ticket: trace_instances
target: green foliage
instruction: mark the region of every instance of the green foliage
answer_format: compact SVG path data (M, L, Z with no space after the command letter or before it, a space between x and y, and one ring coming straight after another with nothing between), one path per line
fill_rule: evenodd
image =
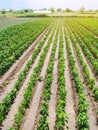
M41 104L40 113L40 118L38 122L37 129L40 130L49 130L49 126L47 121L48 113L48 103L50 99L51 87L52 82L53 78L53 74L52 74L54 66L55 55L57 40L58 32L57 30L55 38L53 42L54 42L52 49L50 60L48 65L46 77L45 81L45 85L43 94L42 98L43 96L42 100L43 100ZM52 38L51 41L52 43Z
M65 125L67 130L68 128L67 124L68 122L68 118L65 111L66 101L66 95L67 93L65 87L65 75L64 75L66 67L65 69L65 65L64 52L63 47L64 49L63 37L62 33L62 29L60 27L60 39L59 54L59 58L58 73L58 86L59 84L58 91L58 98L56 112L56 123L55 128L56 130L61 129L59 130L64 130L64 127Z
M68 53L69 63L71 71L73 82L76 88L76 89L78 96L78 113L76 121L78 130L86 130L84 129L88 130L89 129L88 124L88 118L87 114L88 108L88 102L86 100L84 92L84 85L83 85L78 73L78 71L75 64L74 59L74 58L71 51L70 42L68 38L68 34L67 34L66 35L65 40L66 38L66 44ZM68 33L66 30L65 31L65 32ZM75 41L74 42L75 44ZM78 51L79 53L79 50Z
M29 22L19 25L14 26L6 29L0 32L0 64L1 62L0 67L0 75L3 75L11 66L22 54L32 43L42 32L48 25L50 22L49 18L44 20L39 20L31 22Z
M29 106L32 96L33 90L35 86L35 84L38 78L41 71L42 67L44 63L45 57L51 44L53 35L51 34L50 38L49 38L47 43L43 50L43 51L40 56L39 60L36 67L34 69L32 74L30 78L30 80L27 86L27 87L24 92L24 97L21 103L18 108L18 111L15 115L13 128L15 128L17 130L19 129L22 122L23 117L25 113L25 111ZM45 102L43 102L41 109L41 113L45 115L44 116L48 115L47 111L46 107L47 109L47 103ZM44 125L47 126L47 125L48 124Z
M17 92L20 88L23 81L26 77L26 75L28 72L31 66L34 62L35 59L41 50L42 46L43 46L45 41L47 38L47 36L44 37L44 38L32 54L32 55L31 59L27 62L24 68L20 73L18 76L18 79L16 81L12 91L10 91L0 104L0 118L1 116L0 120L0 124L2 124L3 120L5 119L6 115L9 111L10 107L14 100L16 96ZM22 102L24 106L28 107L28 100L31 98L27 95L31 94L31 93L28 92L31 91L29 92L33 92L31 90L32 86L36 85L35 84L35 79L37 79L37 72L40 68L39 66L39 69L36 69L37 67L35 69L35 71L32 76L30 80L31 80L28 85L30 89L29 88L29 91L27 91L25 91L24 95L25 97L27 96L27 98L25 98L25 100ZM49 35L50 31L50 29L48 32ZM19 108L20 110L20 107Z

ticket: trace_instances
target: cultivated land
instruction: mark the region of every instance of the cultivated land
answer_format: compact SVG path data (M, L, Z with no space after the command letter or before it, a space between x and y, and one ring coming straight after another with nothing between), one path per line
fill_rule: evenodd
M1 31L0 34L0 129L3 130L68 130L98 130L98 18L73 18L60 18L50 19L52 18L39 19L10 27Z
M12 17L14 18L0 18L0 32L2 29L6 29L8 27L19 24L24 23L35 20L39 19L37 18L16 18Z

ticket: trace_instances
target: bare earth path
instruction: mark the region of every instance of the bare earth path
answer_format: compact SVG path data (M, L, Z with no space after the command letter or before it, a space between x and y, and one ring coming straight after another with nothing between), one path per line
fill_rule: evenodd
M88 94L88 92L86 88L86 86L84 83L85 88L84 92L86 97L87 102L88 100L89 107L88 111L89 123L89 129L92 130L97 130L98 128L98 126L96 126L96 119L95 112L93 110L93 105ZM76 66L78 70L79 76L81 78L82 82L84 82L83 78L83 74L82 76L80 68L78 61L76 57L76 55L73 48L71 41L70 44L73 56L74 56L76 62Z
M23 84L15 100L13 105L11 107L11 111L10 109L8 116L7 114L7 118L6 118L3 123L4 127L1 129L4 130L10 127L10 125L11 127L14 121L14 115L17 113L19 104L20 104L23 99L24 90L25 90L29 81L32 74L34 68L37 64L41 54L43 51L43 49L46 45L49 38L49 35L44 45L41 50L41 51L37 57L35 61L28 74L26 79Z
M20 71L22 67L29 58L32 53L32 52L35 48L39 42L45 34L47 31L49 27L47 28L43 31L44 32L40 34L40 35L29 47L21 56L10 68L3 76L0 76L0 85L1 87L5 87L7 81L7 83L10 83L11 80L17 78L13 76L19 75L16 73L20 73L18 72Z
M49 115L47 119L47 120L49 124L49 128L50 130L54 130L55 123L56 117L56 111L55 113L56 109L57 97L58 81L58 56L59 42L59 37L58 39L56 51L54 64L53 75L53 80L51 88L51 95L48 108L49 108L48 112L49 110Z
M36 90L32 101L31 104L27 117L27 118L24 123L21 129L24 130L28 130L26 129L30 130L34 129L36 118L38 111L40 103L42 93L44 85L44 81L40 82L39 81L36 87ZM52 43L50 47L47 55L45 61L40 75L44 78L42 79L45 79L46 72L48 65L48 63L50 59L51 53L53 42Z
M95 79L95 86L98 86L98 80L95 76L93 72L93 71L88 63L86 58L80 46L78 45L80 44L77 44L80 49L80 51L85 63L86 63L90 73L90 77Z
M4 99L5 96L7 95L7 93L9 93L13 89L15 82L17 81L19 73L22 71L19 71L13 75L13 78L12 79L10 79L9 83L5 87L2 92L0 93L0 102L2 102L2 100ZM34 48L33 49L36 49L39 43L40 39L44 38L42 37L43 35L41 35L40 39L39 38L37 39L37 44L36 41L35 42L34 45L32 45ZM25 62L24 65L22 65L22 67L20 67L21 70L23 70L24 67L24 68L27 62L28 62L28 60L32 57L32 52L31 52L31 55L29 56L29 59L26 59L26 57L25 57ZM29 48L30 51L31 49ZM31 66L31 67L33 67ZM46 31L45 31L46 32ZM45 33L44 34L45 34ZM38 39L39 39L39 40ZM34 46L35 46L35 47ZM34 50L33 50L34 51Z
M75 117L76 117L75 110L75 106L74 108L75 102L74 91L73 91L71 78L70 77L70 73L68 60L67 51L66 43L64 35L64 28L63 30L63 34L64 46L64 50L65 56L64 54L65 60L65 78L66 82L65 80L66 85L65 86L67 91L67 95L66 104L65 110L69 119L67 120L69 120L68 124L69 130L75 130L76 129L75 126L76 128ZM66 126L65 129L66 130Z
M77 21L74 22L76 22L83 28L87 31L92 34L97 38L98 38L98 35L94 33L95 32L87 27L85 26L87 25L84 25L81 23Z

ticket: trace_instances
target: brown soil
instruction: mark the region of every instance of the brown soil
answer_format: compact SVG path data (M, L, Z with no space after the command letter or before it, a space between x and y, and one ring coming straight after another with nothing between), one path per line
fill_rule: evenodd
M49 129L52 130L54 129L56 118L56 112L55 114L56 109L57 97L58 81L58 55L59 43L59 39L58 39L56 51L55 56L54 66L53 73L53 80L51 88L51 95L48 108L49 108L48 111L49 111L49 115L47 119L47 120L49 124Z
M93 112L94 107L93 109L93 103L92 103L90 98L88 94L90 92L88 92L86 84L84 84L85 89L84 92L84 93L86 97L87 102L88 100L89 107L88 111L89 123L89 129L92 130L97 130L98 128L98 126L96 124L96 118L94 110ZM74 56L76 62L76 66L78 70L79 76L80 77L82 82L84 83L84 79L82 74L81 71L77 58L76 54L75 54L71 41L70 44L73 56Z
M42 99L42 97L41 97L38 110L36 117L35 124L34 125L34 129L38 128L37 127L37 124L39 120L40 116L39 111L40 113L40 107ZM26 121L29 111L29 108L28 110L27 108L26 113L21 126L23 126L25 121ZM33 91L33 94L32 99L33 101L33 98L37 88L38 82L37 82ZM44 90L44 84L43 87L42 94ZM53 32L53 28L50 34L51 36L52 31ZM48 42L49 36L46 42ZM45 75L44 80L46 77ZM32 104L32 101L31 102L30 104ZM54 37L52 38L54 39ZM53 40L53 41L54 41L55 40ZM45 58L46 58L46 57L45 56ZM32 105L30 105L30 106L31 106Z
M15 74L17 75L13 75L13 79L9 82L8 81L8 85L7 83L0 94L0 102L2 102L2 101L11 90L13 89L14 85L18 78L18 76L21 71L20 71ZM22 71L28 61L31 57L31 55L29 58L22 67L22 69L21 67Z
M6 84L10 83L10 81L14 79L14 76L18 75L16 74L20 72L18 71L20 71L22 67L29 58L32 53L32 50L33 52L35 48L39 42L45 34L47 31L49 27L47 28L46 28L40 36L32 43L29 47L21 56L17 61L16 59L16 61L10 68L3 76L0 76L0 87L1 85L0 89L4 88L6 85Z
M37 81L32 92L32 99L30 103L30 108L26 109L24 117L21 126L20 130L37 130L37 126L40 116L40 106L43 99L42 95L44 90L44 84L46 76L47 67L50 60L51 53L56 32L56 28L53 38L52 42L46 55L45 58L44 64L39 75L43 77L43 81ZM69 61L66 44L64 33L64 29L62 25L64 48L65 68L65 84L66 82L65 88L67 91L67 93L65 111L68 117L68 124L65 124L64 129L65 130L66 130L66 126L68 126L70 130L76 130L76 118L78 110L78 97L74 83L71 76L71 71L69 65ZM8 72L3 75L0 80L0 86L2 86L0 96L0 102L2 102L2 101L7 94L8 93L12 90L19 74L24 67L27 62L31 57L32 51L34 51L37 47L39 43L39 41L43 38L45 33L47 32L48 28L47 28L24 53L12 66L8 71ZM23 99L24 90L26 89L32 73L39 60L39 58L43 51L43 49L46 45L51 34L53 30L53 28L47 38L47 39L40 52L35 60L26 76L26 78L23 82L20 89L17 93L16 97L6 118L3 122L3 126L0 129L5 130L6 130L13 125L14 121L14 116L17 112L20 104ZM76 66L78 70L79 76L81 80L84 85L84 92L86 99L89 104L89 108L87 113L89 118L89 130L98 130L98 126L96 124L96 112L98 108L98 105L94 100L92 93L86 83L83 75L82 68L79 62L78 57L74 48L72 42L70 42L72 53L76 62ZM47 119L47 121L49 124L49 130L54 130L55 123L56 119L56 110L58 95L58 65L59 59L58 55L59 47L59 35L58 37L57 48L56 48L54 65L53 72L53 79L51 87L51 93L50 100L48 106L49 115ZM84 54L79 44L77 44L81 51L80 51L83 57L85 63L86 63L90 73L90 77L95 79L96 83L96 86L98 86L98 79L96 78L92 68L87 58Z
M27 85L29 81L32 74L34 68L37 64L39 60L40 56L43 51L43 48L46 46L47 42L45 42L44 46L43 46L41 51L37 57L35 61L28 74L27 73L27 77L22 86L15 100L13 105L11 106L11 110L9 112L9 114L8 114L6 119L4 120L3 125L4 127L1 129L8 129L11 125L12 127L12 125L14 121L14 115L17 113L19 104L20 104L23 99L24 90L27 88Z
M80 51L85 63L87 64L87 67L90 73L90 77L95 79L95 86L98 86L98 79L96 78L92 69L85 56L82 50L79 45L80 44L77 44L80 49Z
M74 94L76 93L74 93L72 85L73 85L70 77L70 71L69 66L67 53L67 49L65 39L64 40L64 51L65 55L64 53L65 61L65 80L66 84L65 89L67 90L66 105L65 111L66 111L68 118L69 122L68 120L68 124L69 130L75 130L76 128L75 129L76 126L75 116L76 117L75 109L74 105L75 107L75 99ZM65 130L66 130L66 126L65 125ZM64 32L63 33L64 35Z
M38 82L38 86L37 84L36 88L37 86L36 91L33 98L30 108L29 112L27 116L27 118L22 128L23 130L27 130L29 127L29 130L32 130L34 127L36 119L36 117L38 110L40 102L41 97L44 84L44 81L40 82ZM46 72L48 65L48 61L49 63L52 48L53 43L52 43L47 54L47 56L44 63L42 70L40 75L44 78L43 79L45 78Z
M2 101L7 94L13 89L15 83L18 78L18 76L21 71L22 69L23 71L23 69L30 58L31 58L32 52L33 50L34 52L35 48L37 48L39 42L43 37L45 33L47 30L46 30L37 38L39 39L36 39L34 43L30 46L32 48L28 48L28 50L22 55L26 55L25 56L21 56L25 58L24 61L25 62L22 66L22 64L20 65L19 66L18 69L20 66L20 70L14 73L12 77L11 78L9 74L9 79L10 77L9 81L8 79L3 83L2 83L4 88L2 90L0 94L0 102L2 102ZM21 58L17 61L19 61L19 65L20 63L21 62L20 59L23 59ZM4 80L2 79L1 79L2 81ZM5 77L7 78L6 75ZM26 58L27 57L29 58Z
M84 25L81 23L77 21L74 21L81 25L82 29L83 28L92 34L97 38L98 38L98 35L94 33L94 31L89 29L89 28Z

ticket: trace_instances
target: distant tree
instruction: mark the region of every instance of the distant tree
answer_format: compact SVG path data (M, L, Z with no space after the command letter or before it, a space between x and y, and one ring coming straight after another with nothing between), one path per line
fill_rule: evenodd
M52 12L55 12L54 6L53 8L52 6L49 10Z
M80 9L80 12L83 13L85 12L85 7L82 6Z
M65 10L67 13L72 12L72 10L68 8L65 9Z
M18 12L19 14L23 14L24 12L24 10L19 10Z
M25 9L23 10L25 13L30 12L29 9Z
M4 9L2 9L1 13L4 14L6 13L6 10Z
M29 12L33 12L33 9L28 9Z
M57 11L58 12L62 11L62 9L60 8L58 8Z
M10 8L9 12L13 12L12 8L11 10Z
M45 11L48 9L46 8L41 9Z

